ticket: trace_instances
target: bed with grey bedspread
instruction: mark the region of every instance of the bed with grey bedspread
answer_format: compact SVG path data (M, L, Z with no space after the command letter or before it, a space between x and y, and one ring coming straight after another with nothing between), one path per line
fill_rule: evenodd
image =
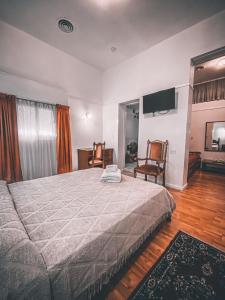
M126 260L141 244L154 229L167 218L171 216L175 206L174 200L164 187L123 175L123 182L113 184L100 182L101 170L96 168L17 183L8 185L10 194L4 181L0 185L1 198L0 205L0 288L1 292L0 299L52 299L85 299L89 298L101 289L102 285L108 282L111 276L115 274Z

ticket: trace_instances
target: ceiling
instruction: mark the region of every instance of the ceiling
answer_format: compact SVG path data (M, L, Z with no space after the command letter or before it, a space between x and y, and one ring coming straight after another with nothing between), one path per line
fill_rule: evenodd
M207 81L214 80L220 78L225 77L225 56L223 56L206 62L195 66L194 83L195 84ZM198 67L201 66L204 68L199 70L198 71Z
M216 13L225 9L225 0L219 0L129 0L9 0L0 0L0 19L18 28L79 59L100 69L104 70L113 66L129 58L171 36L187 28ZM60 18L68 18L75 25L75 31L69 34L59 31L57 23ZM117 50L113 52L109 49L116 46Z

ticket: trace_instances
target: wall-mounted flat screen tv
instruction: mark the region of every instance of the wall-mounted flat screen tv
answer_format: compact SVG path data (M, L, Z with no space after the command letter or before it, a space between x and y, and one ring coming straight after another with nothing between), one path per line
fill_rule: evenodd
M144 114L149 113L155 113L155 112L168 110L175 109L175 88L171 88L171 89L164 90L151 94L143 96L143 112Z

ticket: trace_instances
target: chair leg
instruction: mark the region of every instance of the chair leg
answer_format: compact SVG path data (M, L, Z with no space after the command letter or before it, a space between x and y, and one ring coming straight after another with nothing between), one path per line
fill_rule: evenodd
M147 174L145 174L145 181L147 181Z
M157 184L157 176L155 176L155 184Z
M163 173L163 185L165 188L165 173Z

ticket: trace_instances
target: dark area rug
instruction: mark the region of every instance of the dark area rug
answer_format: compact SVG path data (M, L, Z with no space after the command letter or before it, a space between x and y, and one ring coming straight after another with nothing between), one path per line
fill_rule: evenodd
M129 298L129 300L155 299L166 300L170 300L183 299L188 300L201 299L225 299L225 253L189 235L183 232L179 231L166 250L155 265L148 273Z

